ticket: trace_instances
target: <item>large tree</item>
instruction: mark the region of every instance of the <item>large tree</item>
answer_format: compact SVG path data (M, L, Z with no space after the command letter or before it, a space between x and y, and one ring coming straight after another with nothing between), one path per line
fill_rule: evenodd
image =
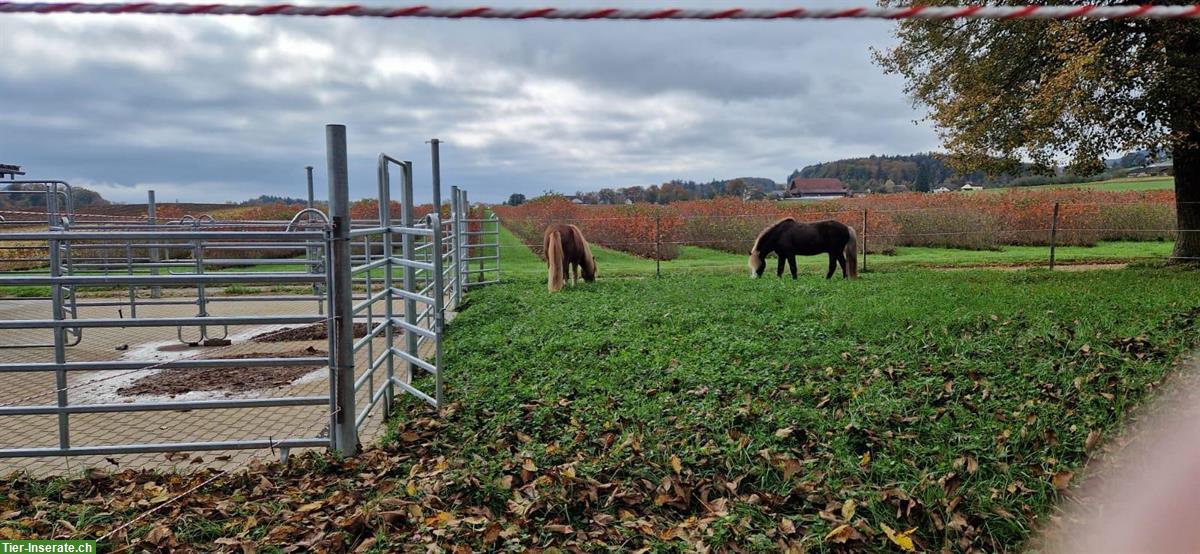
M1143 149L1153 152L1168 151L1174 159L1178 229L1193 231L1179 233L1173 255L1183 258L1200 258L1200 177L1200 21L1126 20L1103 21L977 20L906 20L897 27L898 46L875 53L876 61L888 72L902 75L907 81L906 91L917 104L929 107L929 115L951 155L951 162L962 172L983 168L995 171L1010 170L1023 160L1049 168L1060 155L1070 157L1070 170L1082 174L1101 168L1102 157L1109 152ZM922 4L960 4L957 0L934 0ZM992 2L992 4L1027 4L1026 0ZM894 0L881 0L882 4L903 4Z

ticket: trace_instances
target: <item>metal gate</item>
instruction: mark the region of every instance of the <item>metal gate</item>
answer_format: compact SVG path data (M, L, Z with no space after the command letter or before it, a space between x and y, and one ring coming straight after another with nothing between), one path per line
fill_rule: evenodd
M310 206L290 221L218 221L202 215L161 223L152 217L75 223L67 185L62 211L57 192L47 192L47 231L0 233L0 252L27 252L27 261L42 269L6 267L0 254L0 288L40 287L47 295L0 305L0 355L0 378L25 385L5 388L0 409L0 458L268 448L287 453L290 448L324 446L352 455L359 450L359 431L382 402L384 415L392 411L397 395L408 394L437 408L444 402L442 345L447 309L458 309L468 288L499 280L499 257L484 255L491 218L471 218L465 193L454 187L444 218L439 208L419 217L414 213L413 164L381 154L378 159L378 218L362 220L351 219L344 126L327 126L329 200L327 213ZM191 392L151 401L114 401L97 392L99 384L157 372L241 369L248 373L295 365L325 367L324 388L287 388L264 397L197 397ZM117 356L95 346L107 339L129 341L145 335L191 345L237 346L260 329L297 325L323 326L329 351L289 357L272 353L247 357L209 355L207 349L193 356L158 358L170 349ZM199 440L190 440L218 414L230 411L253 414L236 434L216 428ZM296 287L301 292L266 296L230 293L247 286ZM441 207L437 140L432 141L435 207ZM92 436L95 428L127 427L118 439ZM285 426L324 413L324 423ZM400 204L391 203L394 180L399 187ZM145 422L172 421L157 431ZM13 435L4 429L37 430ZM355 323L367 329L356 338ZM489 264L472 270L470 263Z
M67 252L91 252L119 244L122 250L145 251L150 248L173 249L201 249L217 245L250 243L283 250L298 243L324 248L328 241L326 230L265 230L245 231L193 230L186 227L112 231L58 231L2 234L3 243L45 243L49 261L49 274L0 276L0 287L48 287L50 297L36 306L50 312L39 317L0 320L0 331L8 335L48 335L53 360L0 363L0 375L53 374L53 403L29 404L28 400L40 400L41 394L5 399L0 416L54 416L58 422L56 446L3 448L0 456L77 455L246 448L319 446L329 444L328 439L316 437L219 441L101 444L79 445L72 441L71 422L74 415L191 410L241 409L292 406L328 406L329 395L149 402L104 402L76 401L75 392L134 372L152 370L198 370L228 367L266 368L302 364L328 365L328 357L231 359L172 359L152 364L147 360L105 360L69 359L68 346L80 344L83 333L106 330L133 334L135 330L162 329L178 336L184 327L266 326L329 323L326 316L316 313L285 315L212 315L202 309L197 314L141 317L68 317L68 293L73 300L80 292L127 287L194 287L199 290L215 285L327 283L329 276L300 271L229 272L150 275L133 269L124 275L102 274L81 270L66 275L63 258ZM111 301L80 305L76 301L74 310L114 306ZM177 300L142 301L144 307L185 303ZM84 380L70 378L83 373L102 375ZM80 333L74 340L67 337L70 328ZM78 358L95 358L95 352L87 352ZM10 387L10 391L23 390L27 387ZM138 263L136 269L141 271L146 263Z

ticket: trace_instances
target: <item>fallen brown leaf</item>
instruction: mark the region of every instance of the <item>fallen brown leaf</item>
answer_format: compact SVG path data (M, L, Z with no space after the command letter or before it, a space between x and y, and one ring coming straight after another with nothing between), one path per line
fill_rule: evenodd
M1064 470L1056 473L1052 476L1051 480L1054 486L1058 490L1063 491L1068 489L1070 482L1073 477L1073 472Z
M392 511L386 511L379 514L382 520L389 526L400 528L407 519L407 513L402 510L396 510Z
M851 540L861 537L861 536L854 528L847 524L843 524L836 527L824 537L824 541L840 544L843 544Z

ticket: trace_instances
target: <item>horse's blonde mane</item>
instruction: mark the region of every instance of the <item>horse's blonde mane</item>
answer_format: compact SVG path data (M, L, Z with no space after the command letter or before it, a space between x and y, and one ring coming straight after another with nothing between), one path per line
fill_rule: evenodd
M756 238L751 249L752 253L757 252L759 243L764 236L780 225L788 221L797 221L792 217L786 217L779 220L759 233Z

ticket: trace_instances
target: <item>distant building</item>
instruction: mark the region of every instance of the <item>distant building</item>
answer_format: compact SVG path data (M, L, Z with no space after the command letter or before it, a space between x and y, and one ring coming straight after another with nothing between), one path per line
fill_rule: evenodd
M25 175L20 166L8 164L0 164L0 179L7 177L14 180L17 175Z
M970 183L967 183L957 190L966 192L983 190L983 187L975 186Z
M576 204L584 204L584 200L577 196L567 196L564 198L568 199L571 203Z
M850 190L837 178L803 178L798 176L790 180L786 197L796 199L826 199L850 196Z
M933 193L947 193L952 191L948 188L944 186L942 186L930 191Z
M1159 176L1173 175L1173 161L1165 161L1149 165L1132 171L1127 176L1134 177Z

